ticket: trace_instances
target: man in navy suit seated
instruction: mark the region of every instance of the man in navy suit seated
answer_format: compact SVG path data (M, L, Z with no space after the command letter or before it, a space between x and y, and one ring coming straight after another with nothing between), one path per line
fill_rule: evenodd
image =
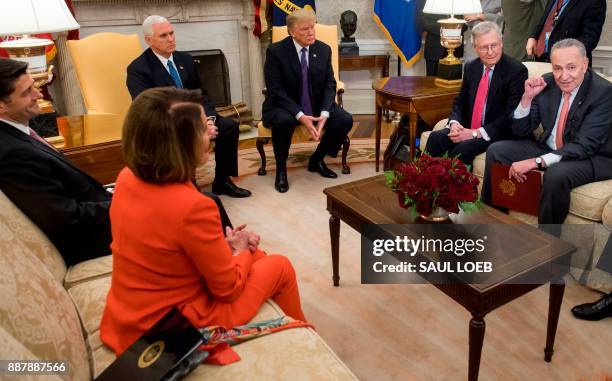
M88 259L110 254L111 233L110 228L109 211L111 196L100 183L79 169L29 127L29 119L41 113L37 100L42 98L42 94L33 86L34 81L27 71L27 63L13 60L0 58L0 190L45 233L62 255L67 265L72 265Z
M576 39L566 39L557 42L552 48L550 56L553 72L540 77L530 78L524 84L525 92L513 115L513 132L519 136L530 137L530 139L498 142L490 146L487 151L482 196L484 203L491 203L491 192L490 167L495 162L510 165L509 176L519 183L524 181L526 172L537 169L544 171L541 194L533 197L539 197L539 208L538 223L545 224L545 229L557 234L569 211L570 203L570 194L573 188L592 182L612 179L612 83L590 70L585 45ZM599 301L574 307L572 311L576 317L589 320L598 320L612 315L612 294L606 294ZM605 271L612 272L612 244L610 239L597 266ZM541 124L544 130L539 139L533 139L533 133Z
M300 124L305 126L313 139L320 142L309 161L308 170L327 178L336 178L337 174L327 167L324 161L326 155L336 157L340 148L353 124L352 116L341 108L335 101L336 93L336 85L332 65L331 48L323 42L316 40L315 31L316 16L312 10L299 9L287 16L287 27L290 36L269 46L267 50L264 74L267 92L262 111L264 125L272 128L272 140L276 164L276 172L275 187L278 192L285 193L289 188L286 169L286 163L293 133Z
M440 156L447 152L451 156L458 156L461 161L467 165L471 165L475 157L485 151L490 144L496 141L512 137L511 128L511 114L523 95L523 84L528 76L526 67L513 58L503 53L503 44L501 32L497 24L486 20L475 26L472 31L472 44L479 57L465 64L463 81L460 92L454 101L447 128L432 132L427 142L426 151L433 156Z
M207 116L216 116L216 125L218 129L215 140L215 178L212 185L212 192L218 195L225 194L231 197L250 197L251 192L235 185L229 176L238 176L238 166L237 157L239 130L237 122L231 119L219 117L212 102L207 97L207 93L201 84L193 57L186 53L176 51L176 40L172 24L162 16L151 15L143 23L143 29L145 40L149 47L127 67L127 87L133 99L144 90L155 87L170 86L195 90L201 90L204 97L203 105Z

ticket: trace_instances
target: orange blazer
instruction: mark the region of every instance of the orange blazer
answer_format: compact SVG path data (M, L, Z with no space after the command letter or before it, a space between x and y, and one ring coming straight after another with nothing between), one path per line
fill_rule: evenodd
M203 195L190 183L177 183L158 185L142 182L126 167L119 174L110 210L113 264L112 281L100 327L101 340L119 355L166 313L172 306L176 306L197 328L214 324L229 326L232 318L214 311L216 303L233 301L241 294L251 267L253 255L248 249L234 256L223 234L218 209L214 201Z

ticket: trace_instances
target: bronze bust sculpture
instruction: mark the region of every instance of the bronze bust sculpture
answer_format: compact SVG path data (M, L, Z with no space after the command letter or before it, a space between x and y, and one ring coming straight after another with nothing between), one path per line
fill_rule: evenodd
M357 26L357 14L351 10L347 10L342 13L340 17L340 24L344 37L342 37L339 46L339 53L342 55L359 55L359 48L356 42L354 37L350 37L355 33Z

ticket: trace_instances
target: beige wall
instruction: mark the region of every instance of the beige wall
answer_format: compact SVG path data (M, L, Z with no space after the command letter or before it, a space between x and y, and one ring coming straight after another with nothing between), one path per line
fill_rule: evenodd
M607 14L601 38L598 46L605 46L612 47L612 0L607 0Z

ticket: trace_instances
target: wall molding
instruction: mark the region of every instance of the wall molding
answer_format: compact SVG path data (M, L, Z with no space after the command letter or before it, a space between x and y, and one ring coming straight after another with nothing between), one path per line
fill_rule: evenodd
M603 74L609 77L612 76L612 46L599 46L592 52L593 60L593 69L598 72Z

